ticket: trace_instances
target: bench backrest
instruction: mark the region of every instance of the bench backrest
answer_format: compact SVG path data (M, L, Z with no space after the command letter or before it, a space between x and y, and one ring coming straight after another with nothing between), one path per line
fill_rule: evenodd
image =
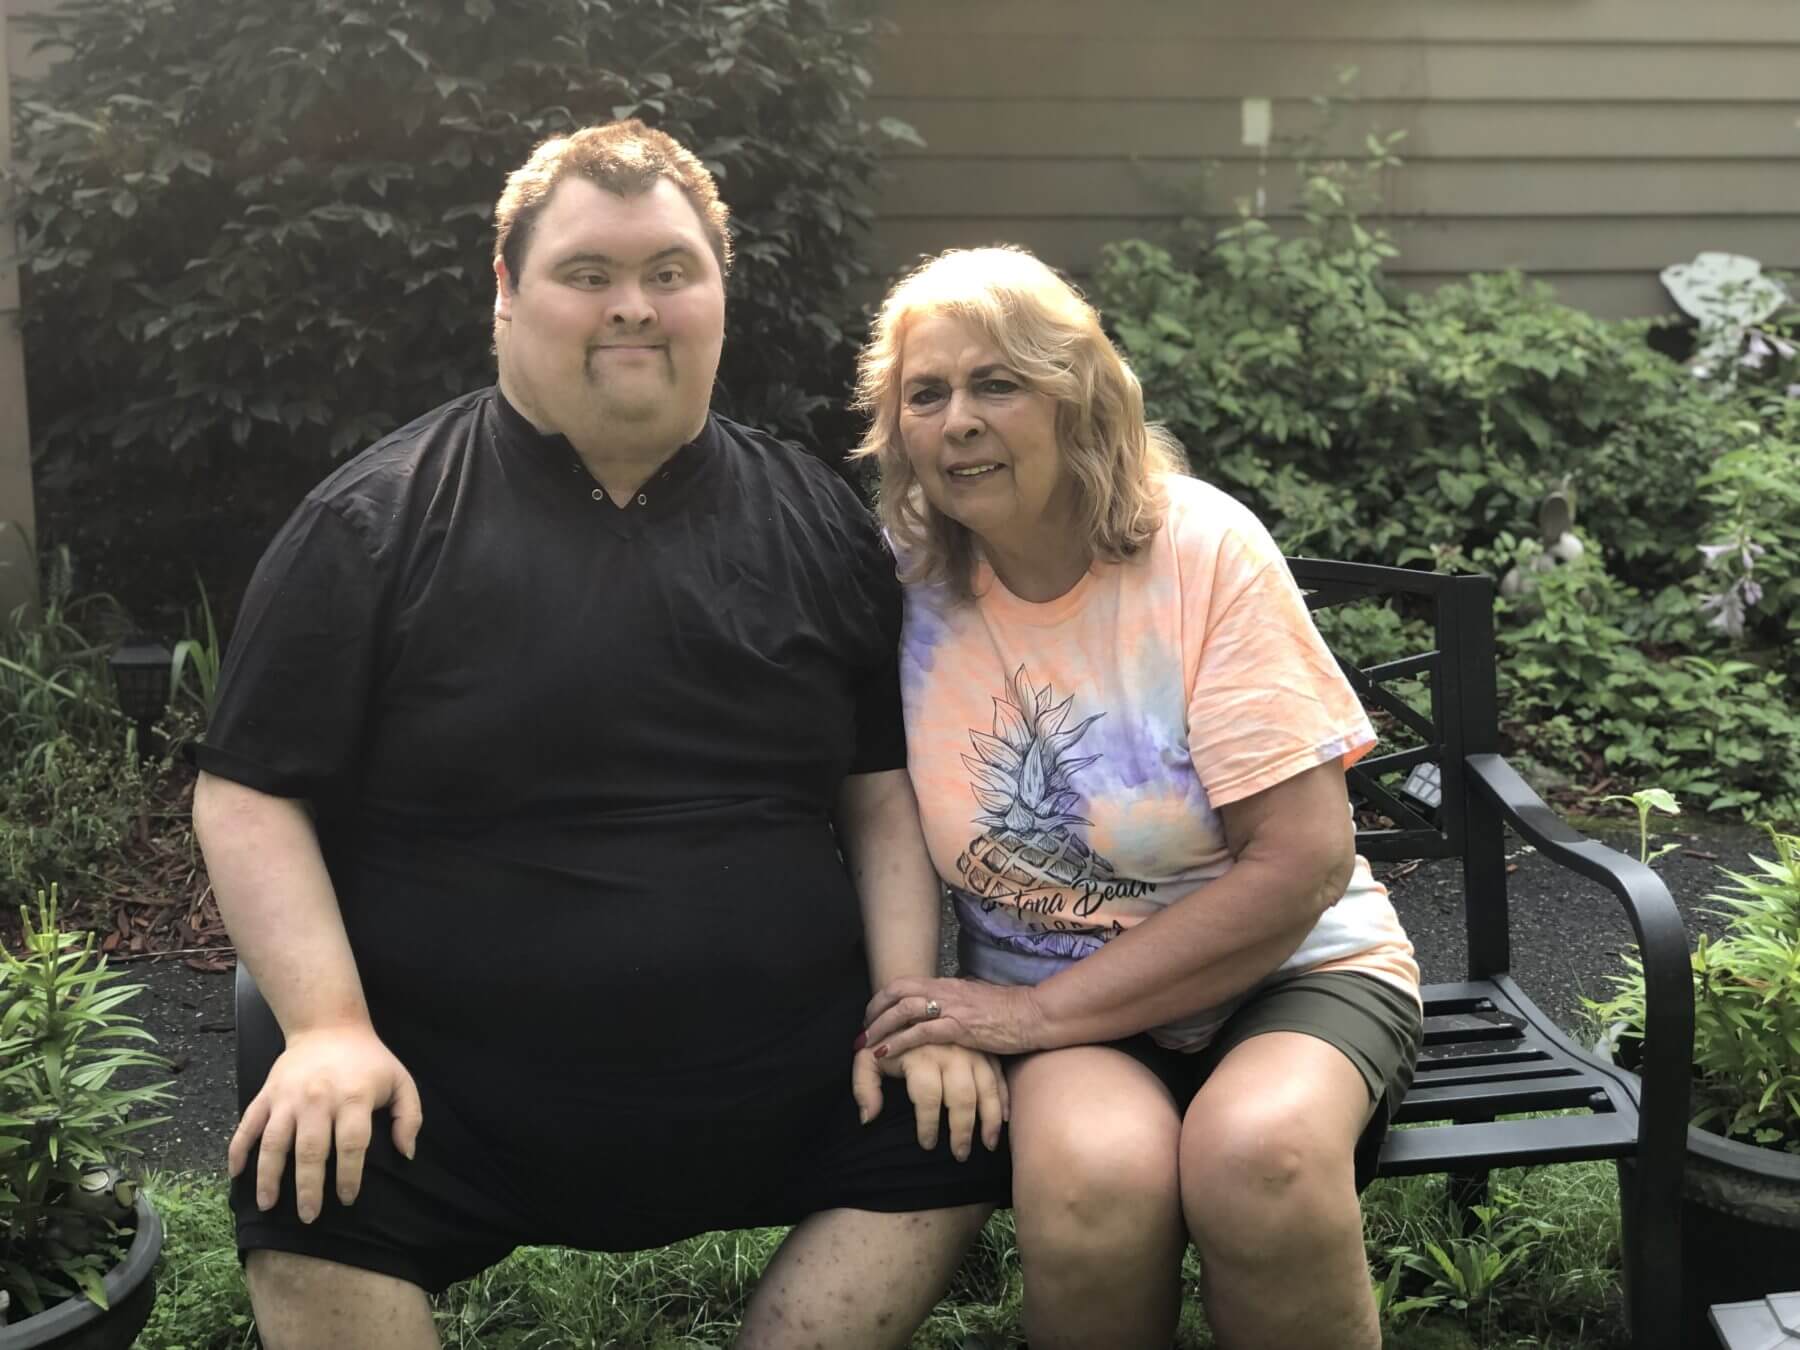
M1363 666L1334 649L1334 655L1371 714L1382 741L1347 774L1353 804L1358 808L1357 849L1370 862L1455 857L1463 859L1471 978L1484 978L1508 970L1509 953L1502 830L1497 812L1472 792L1462 769L1466 755L1498 751L1498 714L1493 617L1493 582L1488 576L1447 574L1309 558L1290 558L1287 563L1313 611L1360 604L1385 606L1424 621L1433 637L1429 649ZM1406 778L1419 765L1437 766L1442 803L1432 811L1401 792ZM1387 818L1385 823L1369 824L1371 814Z

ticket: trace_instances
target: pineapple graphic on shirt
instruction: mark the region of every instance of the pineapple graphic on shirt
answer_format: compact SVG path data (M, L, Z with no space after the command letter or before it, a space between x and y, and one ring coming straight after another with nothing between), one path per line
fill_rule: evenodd
M987 829L969 842L959 863L964 890L984 900L1016 899L1025 893L1073 887L1084 881L1104 883L1115 875L1112 864L1088 845L1072 827L1092 823L1071 809L1080 796L1071 786L1072 775L1101 756L1072 757L1073 749L1102 714L1095 714L1065 729L1074 696L1055 704L1050 684L1033 689L1023 664L1007 681L1007 697L994 699L993 733L969 731L976 754L961 757L974 776L973 792L982 810L975 819Z

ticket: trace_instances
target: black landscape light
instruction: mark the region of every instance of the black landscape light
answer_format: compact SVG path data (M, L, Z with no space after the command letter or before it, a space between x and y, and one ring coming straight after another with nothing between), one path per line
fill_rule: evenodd
M137 726L139 754L148 756L153 724L163 715L170 700L173 654L164 644L139 635L122 642L108 660L115 678L120 711Z

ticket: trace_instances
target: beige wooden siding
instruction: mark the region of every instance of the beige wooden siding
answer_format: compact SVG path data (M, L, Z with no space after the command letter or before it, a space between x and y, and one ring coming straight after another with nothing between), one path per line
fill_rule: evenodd
M1464 272L1517 265L1551 282L1566 299L1604 314L1657 313L1671 307L1655 273L1706 248L1748 253L1773 267L1800 269L1800 2L1758 0L1231 0L886 0L881 13L897 27L877 53L876 111L912 122L928 148L894 152L879 203L877 255L885 272L942 247L1011 238L1080 274L1091 270L1104 243L1133 235L1166 238L1183 214L1225 218L1261 186L1271 219L1292 219L1295 138L1310 137L1324 154L1354 153L1369 132L1403 130L1405 166L1384 179L1382 215L1403 251L1390 270L1408 284L1430 285ZM1242 144L1243 99L1272 99L1275 142L1267 156ZM1347 90L1323 120L1314 97Z
M4 180L0 178L0 625L6 625L13 610L34 600L36 590L35 523L26 396L19 317L20 297L11 199ZM0 0L0 167L8 162L12 137L10 72L17 67L13 55L21 37L10 16L18 0Z
M4 11L10 29L6 46L15 97L19 94L18 81L42 75L55 60L57 49L36 47L44 35L41 31L27 24L25 16L50 11L55 7L56 0L0 0L0 10Z

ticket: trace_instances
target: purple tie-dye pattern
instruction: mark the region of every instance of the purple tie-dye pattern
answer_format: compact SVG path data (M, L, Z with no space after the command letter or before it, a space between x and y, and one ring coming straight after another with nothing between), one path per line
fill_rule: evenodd
M900 653L901 677L904 696L910 697L935 666L934 650L947 636L948 626L937 604L939 597L938 588L912 587L907 590Z
M1129 789L1137 789L1151 783L1165 781L1169 769L1155 744L1153 729L1145 724L1131 725L1110 716L1094 726L1095 736L1089 743L1088 752L1100 754L1100 760L1085 771L1084 777Z

